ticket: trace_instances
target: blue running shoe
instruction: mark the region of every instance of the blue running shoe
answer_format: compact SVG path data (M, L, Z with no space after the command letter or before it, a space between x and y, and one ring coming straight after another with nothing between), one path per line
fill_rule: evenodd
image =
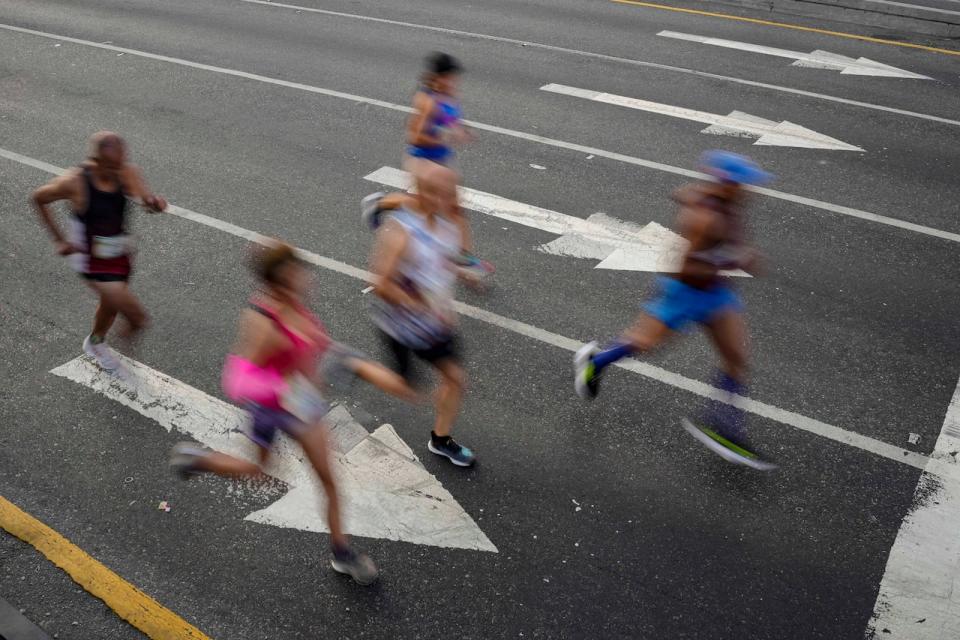
M449 436L442 438L438 438L432 437L428 444L429 451L435 454L446 457L455 465L463 467L467 467L472 466L475 462L475 456L471 450L458 444Z

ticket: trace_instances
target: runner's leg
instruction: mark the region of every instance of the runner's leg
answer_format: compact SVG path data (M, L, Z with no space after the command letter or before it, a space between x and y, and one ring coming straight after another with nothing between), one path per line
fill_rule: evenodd
M117 314L117 310L109 305L98 293L99 301L95 312L93 325L90 337L96 342L102 342L115 321Z
M262 475L262 470L258 464L219 452L213 451L197 459L193 464L193 470L210 472L220 476L233 477L246 477ZM259 448L261 463L266 461L265 449Z
M417 402L421 396L408 384L404 377L375 362L359 358L350 358L347 365L352 368L355 374L366 382L391 395L410 402Z
M729 394L744 395L746 391L747 371L747 332L743 314L738 311L727 309L712 317L705 327L722 360L722 370L718 378L718 386ZM745 439L745 417L742 410L731 404L714 403L715 410L706 420L716 424L726 437L741 441Z
M705 325L711 339L722 359L724 373L742 384L746 384L747 372L747 330L743 314L733 310L725 310L713 318Z
M624 358L635 354L648 352L666 340L672 331L664 321L646 313L641 315L631 327L617 340L600 350L595 342L587 343L577 351L574 358L575 376L575 389L580 396L586 399L594 399L598 393L600 376L605 368Z
M435 398L436 419L433 433L439 437L445 437L451 434L452 428L460 410L465 386L465 371L455 359L448 358L433 363L440 376L440 382Z
M326 509L326 517L331 536L331 540L334 547L343 549L350 548L342 527L339 500L336 483L330 464L330 454L326 428L321 422L295 436L320 479L327 500Z
M331 544L333 553L332 566L336 571L350 575L359 584L368 585L375 581L378 575L376 564L365 554L355 552L351 547L342 527L340 506L336 483L330 464L330 452L326 426L321 421L298 433L291 433L302 447L320 479L327 499L327 522L331 535Z
M138 332L145 328L148 322L148 317L146 312L139 300L129 288L128 284L122 281L110 282L89 281L90 286L100 295L100 304L106 307L106 309L124 317L128 325L124 332L128 335Z
M461 467L470 467L475 463L476 457L470 449L459 444L451 436L453 425L459 413L465 388L465 372L455 357L445 357L431 362L440 375L440 383L435 395L436 420L427 449L435 454L446 457L454 464Z

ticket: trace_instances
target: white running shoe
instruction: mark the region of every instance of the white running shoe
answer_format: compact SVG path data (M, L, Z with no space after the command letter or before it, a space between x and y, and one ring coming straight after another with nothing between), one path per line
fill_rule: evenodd
M93 343L89 334L84 340L82 346L84 353L90 356L99 364L101 368L107 372L121 377L126 374L126 370L119 358L114 353L104 342L97 343Z

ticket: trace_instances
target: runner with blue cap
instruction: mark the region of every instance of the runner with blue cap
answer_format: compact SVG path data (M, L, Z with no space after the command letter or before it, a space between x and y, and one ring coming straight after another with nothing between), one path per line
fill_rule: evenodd
M726 460L761 470L772 470L776 466L761 458L747 440L744 413L737 405L737 398L746 395L747 361L746 328L740 299L724 276L724 272L739 270L754 272L758 265L760 254L747 242L741 210L748 186L760 185L770 181L773 177L746 157L724 151L709 151L701 159L702 170L712 179L680 188L673 196L680 206L677 229L689 244L677 273L659 277L659 294L644 306L644 311L633 326L618 339L601 350L595 341L586 344L575 355L575 389L582 398L592 399L597 396L602 373L605 368L623 358L648 352L692 323L700 324L706 330L722 360L716 386L725 393L724 402L712 404L708 413L701 420L684 419L682 424L689 433Z

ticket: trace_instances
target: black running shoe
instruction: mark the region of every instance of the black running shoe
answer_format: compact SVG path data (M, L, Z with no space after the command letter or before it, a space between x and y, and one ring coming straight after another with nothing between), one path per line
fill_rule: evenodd
M449 436L444 439L440 440L431 439L428 443L428 450L435 454L446 457L455 465L463 467L467 467L472 466L475 462L475 456L471 450L458 444Z

